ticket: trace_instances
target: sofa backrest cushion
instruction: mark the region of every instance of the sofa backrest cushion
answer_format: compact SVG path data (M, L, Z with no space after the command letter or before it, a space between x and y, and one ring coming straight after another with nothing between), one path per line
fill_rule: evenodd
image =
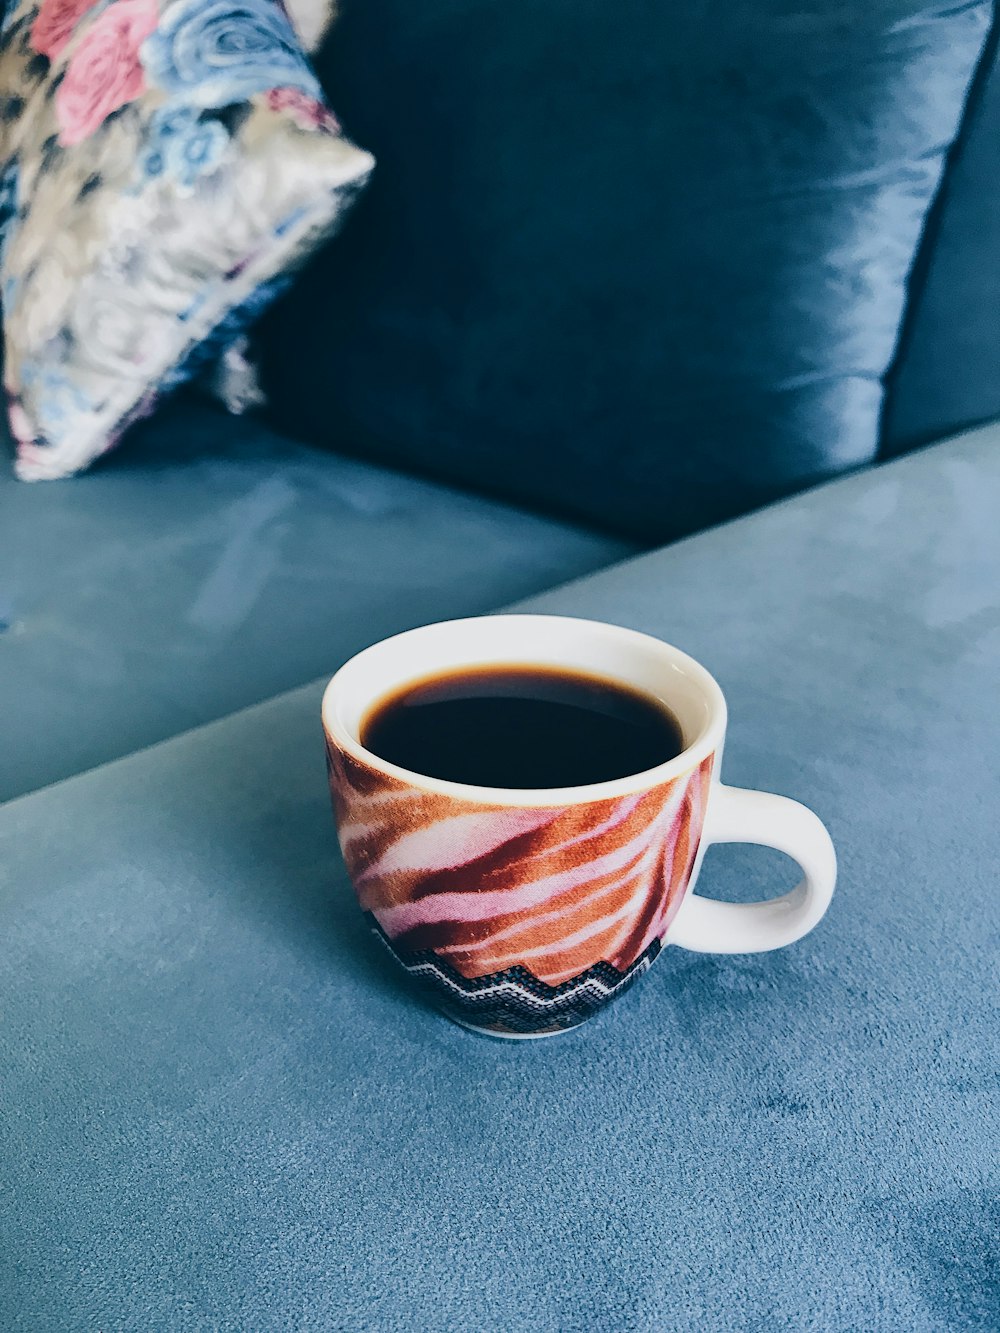
M967 110L922 241L910 284L910 297L897 359L888 379L883 448L888 456L1000 416L1000 31L998 18L971 92Z
M371 189L344 232L275 312L263 333L265 379L282 424L306 436L653 540L675 537L875 458L885 372L894 353L911 264L989 27L989 1L930 10L925 1L735 0L729 6L596 0L430 0L349 0L317 64L344 127L379 160Z

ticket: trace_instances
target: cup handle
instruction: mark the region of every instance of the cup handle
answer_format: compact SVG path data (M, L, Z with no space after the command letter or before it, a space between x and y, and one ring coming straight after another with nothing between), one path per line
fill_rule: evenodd
M703 835L703 844L742 842L773 847L795 858L805 875L798 887L775 899L747 904L718 901L689 892L667 934L667 942L693 951L725 954L763 952L783 947L803 937L821 920L831 901L836 879L836 856L829 833L815 813L799 803L779 795L731 787L713 783Z

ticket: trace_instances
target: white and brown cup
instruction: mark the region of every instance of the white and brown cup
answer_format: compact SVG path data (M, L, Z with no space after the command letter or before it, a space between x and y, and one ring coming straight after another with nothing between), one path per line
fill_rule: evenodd
M835 852L826 829L812 811L784 797L724 786L717 778L727 719L725 699L713 677L692 658L655 638L608 624L554 616L500 615L440 623L400 634L359 653L337 672L326 690L322 708L333 802L340 845L360 903L385 945L411 976L421 981L447 1015L468 1027L503 1037L544 1037L576 1026L610 1003L650 967L667 942L700 952L757 952L789 945L815 927L829 906L836 878ZM362 746L363 724L380 702L437 673L515 665L581 672L643 693L667 708L680 724L684 750L666 763L633 776L584 786L534 790L480 787L441 780L388 763ZM738 841L770 845L797 859L805 875L798 887L779 898L752 904L725 903L693 893L705 849L712 843Z

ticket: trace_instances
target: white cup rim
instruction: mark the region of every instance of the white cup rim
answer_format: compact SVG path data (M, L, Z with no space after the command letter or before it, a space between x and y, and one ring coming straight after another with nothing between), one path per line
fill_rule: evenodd
M356 654L338 670L327 685L322 702L322 721L329 739L355 761L411 787L475 804L518 807L564 807L641 793L672 781L694 769L720 747L726 728L726 703L717 681L700 663L681 650L652 636L605 622L551 615L497 614L432 623L380 641ZM434 672L514 662L591 670L593 659L608 660L608 669L593 672L658 697L680 720L686 748L677 756L653 768L620 779L563 788L521 789L479 786L440 779L393 764L364 747L359 738L361 723L378 701ZM618 653L633 664L631 671L616 667ZM662 671L663 687L651 685L658 666ZM536 653L531 647L514 652L515 644L541 644ZM420 670L408 668L409 662L423 662ZM589 655L587 661L577 660L577 655Z

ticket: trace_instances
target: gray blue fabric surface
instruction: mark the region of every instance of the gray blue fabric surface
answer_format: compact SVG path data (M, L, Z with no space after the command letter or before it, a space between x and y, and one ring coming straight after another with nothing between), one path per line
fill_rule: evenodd
M997 1329L998 804L997 694L1000 675L1000 436L996 430L900 460L530 602L532 609L605 618L660 634L703 658L730 697L727 780L791 793L827 820L840 854L841 882L831 913L812 937L778 954L716 959L668 949L649 976L610 1012L574 1035L515 1046L473 1037L415 1003L361 923L337 855L325 786L316 684L4 807L0 820L0 1321L10 1333L88 1329L448 1331L460 1328L555 1333L714 1330L943 1333ZM785 886L794 872L774 855L735 846L710 852L701 886L720 896L753 896Z
M959 137L951 153L940 194L928 219L910 283L910 298L898 358L888 381L883 433L885 454L895 454L1000 415L1000 95L1000 23L995 3L993 26L970 96Z
M635 549L630 545L470 495L291 443L253 421L228 419L219 410L190 399L166 409L131 437L129 447L77 482L26 487L0 468L0 800L21 794L301 684L378 638L433 618L482 611L605 565Z
M266 325L263 365L279 421L306 438L564 512L650 540L670 540L876 457L883 377L893 357L910 270L991 22L992 4L889 0L870 5L832 0L735 0L729 4L574 3L348 0L316 66L347 129L378 158L372 186L336 246L322 253ZM997 208L997 178L986 169L974 182L986 210ZM971 223L958 229L964 253L985 255Z

